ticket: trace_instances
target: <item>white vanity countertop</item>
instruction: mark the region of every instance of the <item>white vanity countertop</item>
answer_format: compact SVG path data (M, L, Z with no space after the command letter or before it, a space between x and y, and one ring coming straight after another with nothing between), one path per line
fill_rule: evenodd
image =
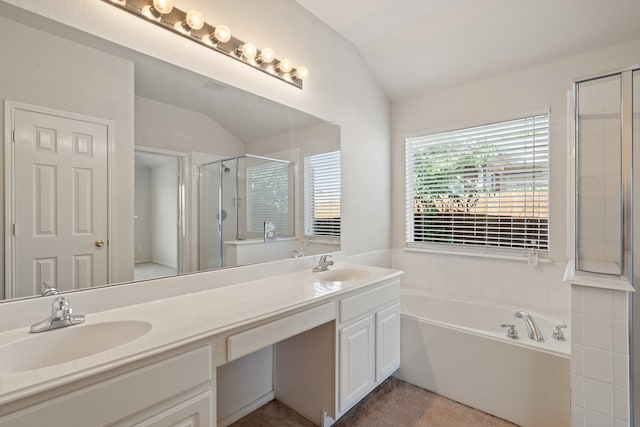
M365 270L369 273L366 277L342 282L327 282L318 280L315 273L305 270L241 283L214 289L86 315L86 321L82 324L32 335L27 327L0 333L0 348L19 340L36 339L42 334L54 334L65 329L82 327L99 323L131 320L148 322L153 326L148 333L123 345L79 359L38 369L2 375L0 379L0 405L39 392L65 384L208 337L214 336L254 322L267 320L278 315L330 300L341 294L385 280L400 276L402 271L343 263L339 263L330 270L347 269Z

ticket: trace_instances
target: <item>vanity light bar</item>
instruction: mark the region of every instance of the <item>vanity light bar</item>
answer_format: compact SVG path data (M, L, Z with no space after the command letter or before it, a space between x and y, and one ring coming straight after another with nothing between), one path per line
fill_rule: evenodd
M291 61L285 58L278 60L275 56L273 50L269 48L258 49L253 43L245 42L233 36L229 28L223 25L213 26L208 24L200 12L196 11L185 12L174 7L172 0L102 0L147 21L213 50L232 58L301 89L303 85L303 80L307 78L309 73L308 68L301 66L294 68Z

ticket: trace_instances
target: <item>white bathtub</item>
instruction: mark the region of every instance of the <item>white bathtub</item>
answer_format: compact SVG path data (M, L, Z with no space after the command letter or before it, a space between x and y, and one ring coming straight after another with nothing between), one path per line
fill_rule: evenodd
M402 288L401 365L395 376L403 380L483 411L511 421L519 425L540 427L549 426L557 427L570 426L570 330L565 332L568 341L562 342L550 339L555 324L566 323L567 319L555 318L525 307L499 306L446 298L414 289ZM542 331L546 341L539 343L528 338L524 321L515 317L513 312L524 309L530 313ZM508 339L500 323L514 323L520 335L520 340Z

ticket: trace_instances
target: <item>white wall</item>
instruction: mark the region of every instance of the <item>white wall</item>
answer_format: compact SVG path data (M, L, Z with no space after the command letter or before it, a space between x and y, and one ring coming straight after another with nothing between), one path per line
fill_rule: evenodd
M340 125L344 175L344 217L343 248L349 255L385 249L390 246L390 204L389 135L390 129L389 104L356 48L293 0L226 0L211 2L204 0L179 0L174 3L182 9L197 9L217 23L224 22L241 38L253 41L259 45L270 46L288 56L297 64L305 64L311 71L302 91L238 62L196 45L113 7L106 2L88 2L84 0L2 0L8 3L178 65L220 81L268 98ZM362 155L365 151L368 155L365 162Z
M151 227L151 257L153 262L171 267L177 268L178 228L178 169L177 160L175 158L165 164L151 169L150 184Z
M135 96L135 137L136 145L151 147L177 152L190 153L194 151L232 157L245 153L244 143L209 117L201 113L188 110L140 96Z
M568 255L567 241L568 235L567 214L572 210L568 203L567 175L568 167L567 146L568 118L568 92L572 90L572 80L640 62L640 39L630 42L503 75L419 96L392 104L393 227L394 267L405 269L404 284L454 292L461 292L533 308L560 310L568 313L570 305L570 288L561 282ZM536 268L527 266L527 262L466 257L454 255L407 252L403 250L405 236L404 199L404 140L405 136L422 132L451 129L506 119L546 110L550 110L550 255L554 264L541 264Z
M151 228L150 215L151 211L150 200L150 177L151 169L145 165L135 164L135 215L134 219L135 225L135 263L151 261Z
M0 57L2 61L0 68L0 99L7 99L86 115L111 120L115 123L115 141L114 196L116 216L112 224L112 236L110 244L114 247L115 273L110 282L127 281L133 279L133 193L130 186L134 176L133 155L133 90L134 82L133 63L5 19L0 17ZM0 113L0 128L4 129L4 115ZM4 161L4 150L0 151L0 162ZM0 142L4 145L4 132L1 133ZM0 246L0 258L2 258L4 246ZM4 189L4 185L0 183L0 189ZM0 212L1 222L4 213Z

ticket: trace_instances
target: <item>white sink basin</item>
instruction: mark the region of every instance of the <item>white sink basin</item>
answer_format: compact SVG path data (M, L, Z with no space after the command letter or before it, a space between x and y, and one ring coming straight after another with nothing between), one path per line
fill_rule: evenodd
M349 269L339 269L335 270L330 270L318 273L316 276L319 280L324 281L338 282L349 281L358 279L363 278L369 275L369 272L363 270Z
M134 340L146 334L152 327L151 323L140 321L114 321L101 323L82 325L76 325L31 335L27 338L4 345L0 349L0 375L20 372L42 368L78 359L109 350Z

